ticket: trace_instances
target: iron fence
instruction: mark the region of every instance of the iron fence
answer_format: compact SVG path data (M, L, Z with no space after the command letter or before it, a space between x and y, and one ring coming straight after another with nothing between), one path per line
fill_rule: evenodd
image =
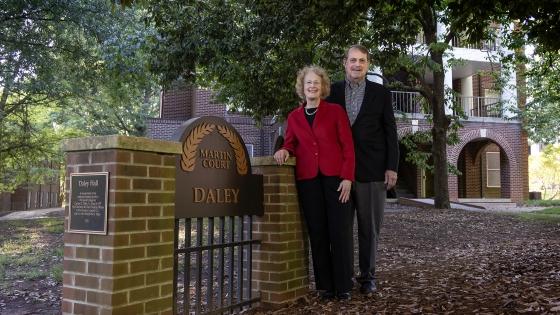
M238 216L198 218L181 218L175 220L174 285L174 314L221 314L239 311L258 301L259 297L253 296L252 287L252 247L260 242L252 239L252 215Z

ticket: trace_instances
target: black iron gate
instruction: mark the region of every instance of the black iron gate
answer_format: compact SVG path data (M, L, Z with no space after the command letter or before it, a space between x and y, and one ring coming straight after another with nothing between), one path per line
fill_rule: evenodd
M253 219L251 215L242 216L209 217L201 218L176 218L175 223L174 280L174 314L220 314L237 312L260 300L260 297L253 296L251 284L252 258L252 245L261 242L252 239L252 225Z

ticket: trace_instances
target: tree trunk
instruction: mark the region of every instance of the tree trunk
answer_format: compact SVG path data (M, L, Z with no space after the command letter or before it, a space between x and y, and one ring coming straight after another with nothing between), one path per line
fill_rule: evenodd
M440 66L432 70L433 78L432 92L429 101L431 105L433 116L432 137L432 155L434 166L433 179L433 186L435 194L434 204L435 208L444 209L450 209L448 179L447 152L447 133L450 122L449 118L445 114L445 96L444 79L445 73L443 65L443 55L444 49L438 47L435 45L430 48L430 55L431 61ZM429 5L424 5L420 11L419 19L423 27L425 38L428 46L438 43L437 32L437 13L434 8Z
M434 204L435 208L446 209L450 209L448 179L447 152L447 131L450 123L448 118L445 114L445 103L444 72L443 68L433 71L433 94L432 101L433 116L432 139L433 137L432 153L434 165L434 182L433 180L435 195ZM431 51L431 59L438 64L443 65L443 52Z

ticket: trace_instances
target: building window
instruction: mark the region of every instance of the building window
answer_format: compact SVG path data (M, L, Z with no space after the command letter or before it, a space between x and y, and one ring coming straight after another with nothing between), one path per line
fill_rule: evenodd
M246 147L248 152L249 157L254 157L254 153L253 148L254 148L253 144L245 144Z
M486 152L486 159L487 181L487 187L501 187L500 172L500 152Z

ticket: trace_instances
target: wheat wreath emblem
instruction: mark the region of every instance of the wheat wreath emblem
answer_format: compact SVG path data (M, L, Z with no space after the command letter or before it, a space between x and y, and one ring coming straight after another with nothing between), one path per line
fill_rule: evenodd
M215 126L214 124L210 124L202 123L202 124L194 128L189 134L183 144L183 153L181 159L181 167L183 171L193 171L195 165L196 157L196 150L203 138L214 130Z
M220 134L227 140L234 151L236 162L237 172L241 175L246 175L248 171L245 150L238 137L234 132L227 127L218 125L217 128Z

